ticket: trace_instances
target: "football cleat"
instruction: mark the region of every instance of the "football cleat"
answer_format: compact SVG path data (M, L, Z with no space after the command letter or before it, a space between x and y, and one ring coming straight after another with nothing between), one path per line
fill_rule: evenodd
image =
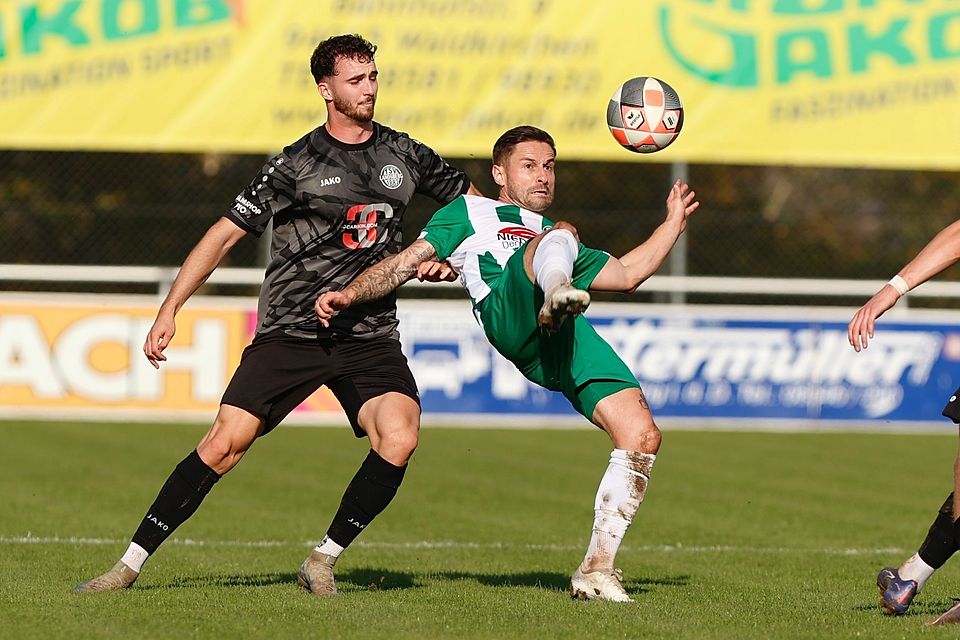
M298 582L299 586L313 594L322 596L339 595L332 570L336 561L335 557L314 550L302 564L298 573Z
M93 593L126 589L133 585L140 573L135 571L120 560L109 571L99 576L75 586L72 591L76 593Z
M556 332L567 317L573 317L580 314L586 310L590 303L590 294L586 291L575 288L567 282L553 288L545 294L545 301L538 314L538 325L541 329L551 332Z
M881 570L877 578L877 584L881 592L880 603L888 615L902 615L907 611L918 590L918 583L913 580L905 580L901 578L895 568L888 567Z
M618 569L585 573L578 567L571 579L570 594L573 599L584 600L598 600L618 602L633 602L622 585L622 572Z
M960 622L960 602L955 602L949 609L940 616L927 624L931 626L945 624L954 624Z

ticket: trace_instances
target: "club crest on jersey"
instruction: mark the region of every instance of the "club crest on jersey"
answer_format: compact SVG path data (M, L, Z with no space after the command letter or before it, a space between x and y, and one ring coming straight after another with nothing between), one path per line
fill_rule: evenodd
M536 232L528 228L520 226L512 226L503 228L497 232L497 238L502 244L505 249L516 249L537 235Z
M382 168L379 177L382 184L387 188L392 190L400 187L403 181L403 175L401 171L396 165L388 164Z

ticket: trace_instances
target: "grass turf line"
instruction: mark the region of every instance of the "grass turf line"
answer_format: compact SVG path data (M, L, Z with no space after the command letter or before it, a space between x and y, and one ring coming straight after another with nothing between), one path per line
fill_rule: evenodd
M196 515L174 537L211 542L203 545L173 544L161 548L131 591L87 597L68 593L71 586L112 566L173 465L191 449L206 428L201 426L2 422L0 462L0 614L5 637L250 637L533 638L680 637L741 638L926 636L957 632L926 629L922 624L942 612L960 592L957 570L949 564L934 577L907 616L894 619L880 615L873 580L878 570L916 548L949 488L956 439L945 436L666 432L647 496L618 559L635 605L572 602L565 594L568 578L583 554L592 520L593 497L611 447L604 434L585 431L515 431L426 428L412 467L395 502L340 560L337 576L344 597L317 601L296 589L295 573L311 542L320 539L368 445L344 429L280 429L255 445L246 459L215 488ZM23 543L25 536L102 539L106 543ZM219 544L215 541L280 541L278 545Z

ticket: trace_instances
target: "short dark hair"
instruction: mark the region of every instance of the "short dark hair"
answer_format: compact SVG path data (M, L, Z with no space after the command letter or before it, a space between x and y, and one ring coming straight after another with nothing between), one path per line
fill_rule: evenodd
M515 146L522 142L531 141L536 141L543 142L550 145L556 156L556 149L554 141L551 135L545 131L531 125L522 125L511 129L502 134L494 144L492 158L493 164L501 166Z
M311 72L317 84L321 82L322 78L334 75L336 61L342 57L357 59L362 62L373 61L377 47L357 34L345 34L331 37L319 43L311 56L310 63Z

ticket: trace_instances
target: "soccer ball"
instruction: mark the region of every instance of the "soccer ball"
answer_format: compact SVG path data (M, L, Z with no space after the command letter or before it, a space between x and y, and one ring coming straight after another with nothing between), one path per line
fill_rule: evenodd
M630 79L617 88L610 100L607 112L607 124L613 136L619 144L630 151L642 153L652 153L663 149L672 143L681 130L683 122L683 108L678 94L666 83L655 78L642 76Z

